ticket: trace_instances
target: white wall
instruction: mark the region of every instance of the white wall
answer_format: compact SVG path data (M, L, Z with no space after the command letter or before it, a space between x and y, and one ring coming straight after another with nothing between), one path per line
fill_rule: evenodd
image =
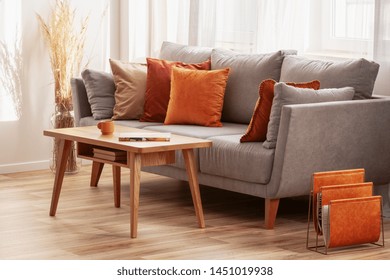
M32 1L22 1L22 47L24 66L24 70L22 82L23 90L23 106L21 120L9 122L0 122L0 174L29 170L48 168L51 155L52 139L44 136L42 130L50 128L50 117L54 109L54 92L52 73L50 69L48 52L43 41L36 18L37 12L45 19L49 17L50 10L55 1L51 0L36 0ZM95 69L108 70L108 50L106 46L110 39L102 35L106 32L100 29L107 27L108 17L101 17L108 0L88 0L78 1L72 0L71 4L76 10L76 14L81 17L90 16L86 46L86 54L90 61L88 66Z

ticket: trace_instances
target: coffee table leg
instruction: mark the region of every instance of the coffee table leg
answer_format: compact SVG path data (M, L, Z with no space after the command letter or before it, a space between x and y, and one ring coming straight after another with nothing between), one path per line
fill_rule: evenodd
M97 186L104 166L104 163L97 162L93 161L92 163L92 167L91 176L90 185L91 187L95 187Z
M197 174L197 170L195 162L195 158L193 149L185 149L183 150L182 150L185 161L188 178L191 192L194 206L198 222L200 228L205 228L205 224L200 193L198 179Z
M55 179L53 189L51 203L50 212L50 216L55 216L58 204L60 194L64 176L65 171L68 157L70 150L72 142L72 141L61 139L60 138L59 143L58 158L57 158Z
M120 207L121 199L121 168L122 167L113 165L112 167L113 179L114 198L114 201L115 207L119 208Z
M140 186L141 161L141 155L134 153L128 153L128 159L130 171L130 222L131 238L137 238L138 211L139 204Z

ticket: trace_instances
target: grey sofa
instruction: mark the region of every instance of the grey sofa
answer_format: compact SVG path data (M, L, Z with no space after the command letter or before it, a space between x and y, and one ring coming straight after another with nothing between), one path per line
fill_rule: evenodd
M235 53L227 50L193 47L164 42L161 51L160 58L175 61L183 61L189 63L200 62L211 58L211 69L230 67L232 72L227 85L222 117L223 127L206 127L190 125L164 125L160 123L139 122L138 120L120 120L115 122L122 125L210 139L214 142L212 148L196 151L200 184L259 197L265 198L265 227L271 230L274 226L280 198L309 195L311 187L311 177L314 172L355 168L366 168L366 179L377 185L384 185L390 183L390 99L371 96L379 65L363 59L350 61L336 62L311 60L297 56L291 52L281 51L270 54L248 55ZM299 104L282 105L276 143L258 142L240 143L240 137L246 132L258 95L258 86L262 80L270 78L279 81L300 82L318 79L321 83L321 88L338 88L348 86L354 87L356 100ZM93 118L84 79L72 78L73 102L77 126L95 125L99 120ZM147 167L144 171L160 174L181 180L187 180L183 159L177 154L175 164L156 167Z

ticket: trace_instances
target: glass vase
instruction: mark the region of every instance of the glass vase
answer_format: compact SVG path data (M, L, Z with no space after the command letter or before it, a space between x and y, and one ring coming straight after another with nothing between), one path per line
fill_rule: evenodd
M56 129L59 128L67 128L74 127L74 116L73 111L68 110L65 108L56 105L55 111L52 115L51 120L52 127ZM71 147L67 161L66 169L65 170L65 174L75 174L79 172L81 167L81 159L77 157L76 143L72 141ZM53 144L52 157L50 161L50 169L54 172L56 172L60 141L55 138L54 137Z

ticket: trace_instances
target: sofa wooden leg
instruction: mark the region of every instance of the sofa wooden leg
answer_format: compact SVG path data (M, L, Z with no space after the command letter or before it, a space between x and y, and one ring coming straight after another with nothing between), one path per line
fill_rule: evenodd
M276 218L277 213L280 199L272 199L266 198L265 201L265 228L268 229L273 229Z

